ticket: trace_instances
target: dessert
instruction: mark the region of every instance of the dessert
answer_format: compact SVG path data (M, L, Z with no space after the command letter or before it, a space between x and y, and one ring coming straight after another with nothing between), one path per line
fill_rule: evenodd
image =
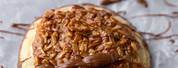
M37 19L26 34L20 49L19 55L18 68L151 68L150 57L149 53L148 48L142 37L130 23L126 20L115 13L105 8L89 4L79 4L81 5L76 5L62 6L64 7L49 10L44 13L41 18Z

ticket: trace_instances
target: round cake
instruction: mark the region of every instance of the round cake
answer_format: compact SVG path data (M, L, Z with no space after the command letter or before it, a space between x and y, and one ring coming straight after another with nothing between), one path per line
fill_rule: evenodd
M35 20L29 31L27 32L25 37L22 43L19 53L18 68L151 68L150 57L148 48L144 41L142 37L130 23L126 20L117 14L105 8L97 6L90 4L80 4L78 5L70 5L59 8L47 10L39 19Z

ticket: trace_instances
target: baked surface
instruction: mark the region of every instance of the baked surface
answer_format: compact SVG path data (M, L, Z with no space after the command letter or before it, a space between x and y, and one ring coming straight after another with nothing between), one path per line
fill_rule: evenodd
M25 61L22 63L20 63L21 59L21 55L22 56L24 61L24 57L28 58L22 51L23 48L21 49L19 57L19 66L23 68L30 66L29 64L32 64L32 67L37 68L150 68L150 56L147 47L140 34L125 20L119 16L118 16L113 12L104 8L92 5L84 4L86 5L78 5L66 6L62 8L53 9L46 11L43 15L38 21L37 23L34 23L33 36L29 46L29 53L27 49L27 51L29 58L31 56L30 60ZM28 45L24 43L27 41L25 40L23 41L22 47ZM27 35L28 38L28 33L30 36L32 32L28 32ZM24 38L28 41L30 39L26 38ZM27 63L24 65L22 64Z

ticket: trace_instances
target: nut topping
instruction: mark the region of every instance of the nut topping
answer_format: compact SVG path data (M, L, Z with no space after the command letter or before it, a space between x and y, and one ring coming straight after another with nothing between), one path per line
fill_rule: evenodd
M35 67L38 68L44 68L48 67L53 68L81 68L79 67L86 68L92 68L96 67L99 68L104 66L107 67L113 67L110 65L117 63L118 60L123 59L123 57L129 56L131 60L132 59L138 59L136 51L140 49L136 46L140 46L136 40L134 36L133 29L131 28L127 25L122 23L114 18L113 14L104 10L100 9L90 8L86 8L78 5L74 5L70 11L61 11L57 9L53 9L46 12L42 17L42 21L38 24L36 36L34 43L33 41L33 46L35 61ZM131 66L128 64L133 63L135 63L135 61L131 61L129 62L118 61L121 63L125 63L125 64L119 66L122 68L126 66ZM137 62L138 64L141 60Z

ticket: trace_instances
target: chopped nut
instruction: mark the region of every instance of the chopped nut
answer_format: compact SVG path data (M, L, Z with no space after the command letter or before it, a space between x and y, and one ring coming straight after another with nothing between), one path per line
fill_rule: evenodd
M42 62L43 63L49 64L49 61L47 59L43 59Z
M89 12L86 14L86 18L90 18L86 20L90 20L90 19L95 17L97 15L94 13Z
M122 45L126 43L127 43L127 39L123 39L118 42Z
M84 57L83 61L86 63L91 64L91 67L98 67L106 65L114 62L118 60L115 60L116 57L112 56L112 54L100 53L98 53L94 55L91 55ZM113 59L114 59L114 60L113 61Z
M97 36L100 35L100 32L96 31L93 31L92 34L93 36Z
M67 36L72 37L72 33L71 32L67 32L66 34Z
M44 15L43 17L48 18L49 19L50 17L51 19L54 14L54 10L52 8L51 10L47 10Z
M65 56L66 59L69 59L70 57L70 53L66 53Z
M63 51L59 54L58 58L63 58L66 53L67 52Z
M138 48L137 46L138 46L135 42L131 42L131 46L135 51L139 49Z
M99 45L101 46L98 46L96 50L99 51L100 51L104 49L104 45Z
M123 50L119 47L117 47L117 51L120 56L121 56L125 55L123 54Z
M83 42L82 42L79 48L80 51L85 52L87 51L87 43Z
M35 65L40 65L41 61L40 62L39 58L35 57Z
M112 47L113 42L107 42L103 44L105 47L107 49Z
M57 32L53 32L52 37L51 37L53 45L55 45L57 43L59 34Z
M52 54L51 53L49 58L52 59L58 54L54 52Z
M52 65L56 65L56 61L54 60L49 60L49 61Z
M48 51L49 49L53 47L52 45L44 45L44 48L42 49L42 53L45 53L44 51ZM45 50L43 51L43 50Z
M77 44L73 44L72 47L72 48L74 52L78 52L78 45Z
M119 22L113 16L113 14L101 9L89 8L85 9L87 8L80 6L76 5L69 11L60 11L55 9L47 11L42 17L42 21L38 24L37 31L34 43L33 42L33 46L35 61L35 66L41 68L56 67L58 68L62 66L68 67L69 66L70 68L70 63L75 65L71 65L73 66L82 67L78 61L76 66L72 61L78 59L82 60L83 58L87 61L85 62L91 61L86 58L87 57L93 59L98 58L100 59L96 59L96 66L101 64L101 65L110 63L116 59L121 56L127 56L129 55L134 56L135 52L131 50L138 50L138 46L139 46L137 41L134 41L135 37L132 38L132 31L130 27L129 26ZM110 53L115 54L117 55L113 57L118 57L113 59L112 60L110 55L105 55L106 54L111 54ZM88 66L86 65L92 66L92 65L84 63L83 66ZM123 64L123 65L128 66L127 64ZM116 0L110 0L114 2ZM62 64L67 64L65 65L60 65ZM104 55L103 54L100 53L104 53ZM92 64L94 64L93 61ZM95 57L92 56L97 56ZM99 61L104 61L102 62ZM93 67L88 67L91 68Z
M74 5L72 8L72 10L81 9L86 9L78 5Z
M96 53L94 49L89 49L89 55L94 55Z
M118 25L117 25L113 27L112 30L116 30L122 28L122 26Z

